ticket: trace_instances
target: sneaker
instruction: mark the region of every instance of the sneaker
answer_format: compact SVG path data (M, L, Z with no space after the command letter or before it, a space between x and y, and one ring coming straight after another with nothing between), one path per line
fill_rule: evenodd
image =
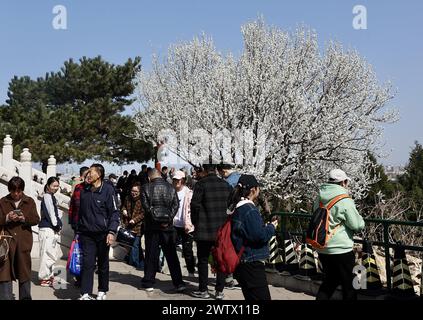
M92 297L87 293L83 294L78 300L96 300Z
M107 296L105 292L99 291L97 296L96 300L107 300Z
M191 292L191 294L193 297L199 298L206 299L210 298L210 296L208 292L209 291L195 291Z
M185 284L181 284L176 287L176 292L181 293L186 290L186 288Z
M154 288L152 287L147 287L149 288L145 288L143 289L147 292L153 292L154 290Z
M52 287L53 283L52 283L51 279L44 279L40 281L40 286L45 287Z
M224 298L224 293L219 291L216 291L215 295L215 299L218 300L223 300Z
M241 288L237 283L236 285L234 280L231 281L225 284L225 289L232 290L241 290Z

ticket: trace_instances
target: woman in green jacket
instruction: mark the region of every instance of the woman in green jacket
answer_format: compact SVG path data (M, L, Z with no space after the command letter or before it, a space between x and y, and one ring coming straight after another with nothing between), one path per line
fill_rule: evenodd
M361 231L365 225L364 220L358 212L352 199L349 197L338 201L330 210L329 225L329 232L334 231L332 238L328 241L327 246L323 249L317 249L322 266L324 275L324 280L318 291L317 300L328 300L332 296L338 285L341 285L344 300L356 300L356 292L353 286L353 270L355 263L355 256L353 252L353 237L354 233ZM332 169L329 174L329 181L321 186L319 190L319 196L315 204L314 209L318 207L320 202L326 207L331 200L340 195L348 194L348 187L350 179L345 172L339 169Z

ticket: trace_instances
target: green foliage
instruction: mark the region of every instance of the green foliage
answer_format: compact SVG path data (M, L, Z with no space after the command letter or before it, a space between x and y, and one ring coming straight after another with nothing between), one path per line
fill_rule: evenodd
M405 168L405 174L400 177L399 182L402 186L407 195L414 203L418 208L423 208L423 148L421 144L416 141L414 149L411 151L408 165Z
M0 138L9 133L13 137L15 157L18 157L24 147L29 147L34 161L45 162L50 154L54 154L59 163L70 161L81 162L89 158L120 163L131 161L145 161L151 159L153 152L152 145L129 138L135 131L135 127L130 117L122 114L126 107L133 103L131 96L134 90L133 81L135 75L140 69L140 58L130 59L123 65L114 65L106 62L99 56L94 58L83 57L77 64L71 59L65 62L60 71L48 73L44 77L33 80L28 77L14 77L9 84L7 104L0 107Z
M382 165L378 164L376 159L373 155L369 153L368 156L372 165L368 167L369 174L371 179L376 179L377 181L376 183L372 184L367 196L362 202L363 207L373 208L378 202L379 195L382 195L384 199L388 199L392 197L396 191L401 191L401 185L389 180L386 174Z

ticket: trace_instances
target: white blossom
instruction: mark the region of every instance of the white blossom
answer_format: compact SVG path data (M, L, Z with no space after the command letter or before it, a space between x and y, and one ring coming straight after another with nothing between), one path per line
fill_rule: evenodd
M223 54L217 51L211 38L203 35L189 42L180 43L170 46L167 57L161 62L155 56L151 72L142 71L137 75L136 85L138 99L142 106L134 119L137 129L137 138L157 142L162 131L172 129L177 141L168 147L184 159L194 164L211 157L216 161L223 157L229 162L242 166L242 171L254 174L264 183L266 190L283 198L313 197L317 186L325 180L330 169L340 168L353 178L352 191L356 198L363 197L372 181L367 168L371 164L367 157L368 151L378 155L381 147L382 125L396 120L396 110L384 110L385 105L393 96L390 84L380 84L370 64L354 50L345 50L340 43L330 42L323 51L319 50L316 32L302 27L291 33L266 25L262 19L242 25L243 50L238 57L231 54ZM206 145L206 159L201 159L192 152L197 135L203 138L202 148ZM229 137L230 144L222 143L223 137Z

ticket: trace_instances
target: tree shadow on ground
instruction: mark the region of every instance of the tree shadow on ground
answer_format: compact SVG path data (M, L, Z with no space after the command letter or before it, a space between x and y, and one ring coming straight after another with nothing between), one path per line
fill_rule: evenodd
M67 287L65 288L55 289L53 288L54 291L54 295L60 300L77 300L80 296L80 290L71 283L72 284L67 284Z
M56 283L53 288L54 292L54 294L58 299L63 300L75 300L79 298L80 296L80 288L75 286L74 276L67 271L66 274L66 278L64 279L59 279L62 277L56 277Z
M110 271L109 274L109 281L131 286L138 289L141 285L141 281L142 277L138 275L124 273L120 273L115 271Z

